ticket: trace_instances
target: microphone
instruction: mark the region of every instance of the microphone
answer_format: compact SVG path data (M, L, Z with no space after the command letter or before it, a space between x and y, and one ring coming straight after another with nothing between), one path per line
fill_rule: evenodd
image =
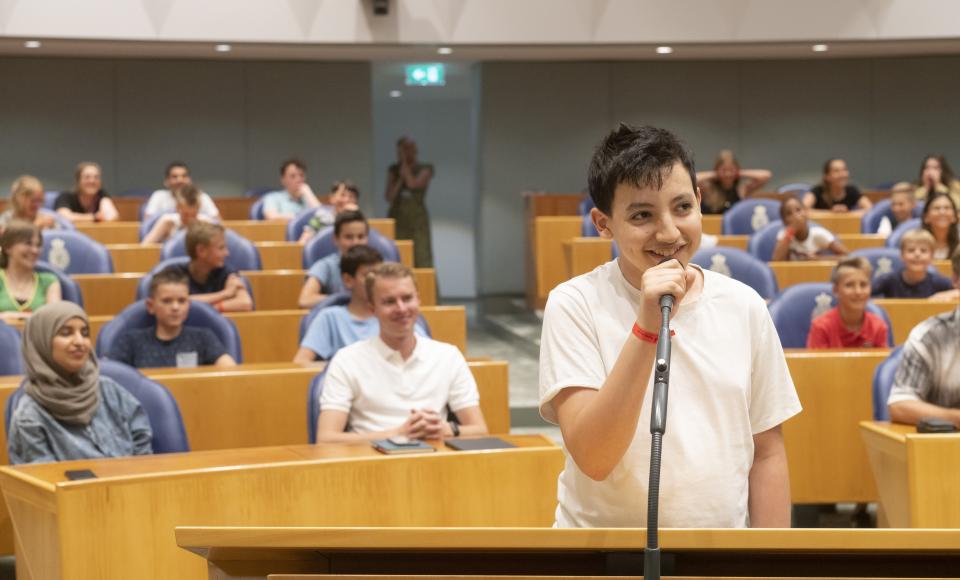
M675 297L669 293L660 297L661 323L658 337L654 369L654 387L652 402L650 430L652 437L651 442L650 469L648 490L647 527L647 545L644 551L644 580L661 580L661 566L658 533L659 492L662 445L662 438L665 433L671 351L671 337L669 325L670 315L675 304Z

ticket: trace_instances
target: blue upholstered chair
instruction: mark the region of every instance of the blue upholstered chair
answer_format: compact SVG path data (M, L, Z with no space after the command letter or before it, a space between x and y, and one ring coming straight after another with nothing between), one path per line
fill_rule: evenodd
M923 226L921 218L913 218L902 223L896 227L887 239L886 243L886 247L899 249L901 239L906 232L924 227Z
M21 339L19 332L14 328L0 320L0 350L3 354L0 357L0 375L22 375Z
M56 199L60 193L59 191L46 191L44 194L44 202L43 207L49 210L53 210Z
M828 283L802 283L787 288L770 304L769 310L782 344L783 348L805 348L812 320L832 309L836 301L832 293L832 285ZM885 311L871 302L867 302L867 310L881 317L888 327L887 346L892 346L892 325Z
M251 205L249 212L249 218L252 220L259 220L261 221L265 219L264 210L264 201L262 197Z
M64 230L46 230L43 235L43 248L40 259L68 274L108 274L114 271L111 257L106 247L78 231Z
M764 262L769 262L771 260L776 243L777 235L784 224L778 219L771 222L756 232L749 238L748 245L748 252L756 258Z
M333 227L331 226L320 232L306 243L303 248L302 259L303 268L307 270L318 260L338 251L334 241ZM367 244L380 252L384 260L388 262L400 262L400 256L395 242L384 236L375 229L370 227Z
M861 233L868 234L875 234L878 230L883 218L893 219L893 215L891 209L891 203L889 199L883 199L874 204L869 210L865 211L861 218Z
M703 268L729 276L746 284L754 289L762 297L769 300L774 298L778 291L777 283L774 274L768 265L744 251L735 248L719 246L700 250L692 257L692 262Z
M167 211L152 216L148 219L144 220L141 214L141 221L139 229L139 240L143 240L146 236L153 228L163 215L174 213L173 211Z
M775 200L767 199L746 199L738 202L725 212L722 217L722 235L752 235L771 222L779 220L780 202Z
M307 330L315 317L325 308L332 306L344 306L348 304L350 300L350 294L346 292L329 295L327 298L316 305L301 319L299 331L298 343L303 340ZM429 325L421 313L417 324L426 336L432 337L431 331Z
M591 209L595 207L595 205L592 199L589 195L586 195L584 199L580 202L578 210L579 215L585 215L589 214Z
M244 193L244 197L253 198L260 198L265 194L276 190L279 188L276 186L262 186L249 189Z
M161 384L147 378L134 368L114 361L102 360L100 364L100 374L112 379L129 392L139 401L148 417L152 431L152 449L155 454L166 453L186 452L190 451L188 440L180 411L176 401L170 392ZM8 399L5 411L5 426L8 434L13 411L24 392L22 384Z
M72 302L76 304L82 308L84 305L81 291L78 284L71 278L61 270L58 269L43 261L38 261L35 266L35 270L39 272L46 272L54 274L57 278L61 287L61 295L64 300Z
M777 192L781 194L790 194L796 196L800 196L811 190L812 186L807 183L798 182L786 184L777 188Z
M56 223L59 229L68 230L76 230L75 226L71 221L55 211L44 207L39 209L40 214L51 216Z
M902 356L903 345L895 348L885 360L879 364L875 370L872 384L873 402L873 418L877 421L889 421L890 419L887 403Z
M863 257L868 259L873 269L872 277L875 279L881 275L899 270L903 265L899 250L892 248L883 247L881 248L864 248L851 252L849 256L856 257Z
M190 309L185 325L208 328L220 339L227 351L238 363L242 363L242 349L239 334L233 322L219 313L212 307L204 303L193 301L190 305ZM102 358L108 356L114 344L126 330L152 326L156 324L155 318L147 312L145 302L141 300L127 307L111 320L102 326L96 341L96 354Z
M262 270L262 264L259 252L253 243L228 228L225 235L226 243L230 254L226 259L226 265L233 269L240 271L247 270ZM174 235L163 245L160 256L161 260L177 257L183 257L187 255L185 242L186 232L182 231Z
M599 233L596 228L592 220L590 213L582 214L581 229L581 237L599 237Z
M329 365L325 369L315 376L311 381L308 388L307 421L308 425L308 443L315 444L317 440L317 425L320 412L320 405L319 400L322 393L324 378Z

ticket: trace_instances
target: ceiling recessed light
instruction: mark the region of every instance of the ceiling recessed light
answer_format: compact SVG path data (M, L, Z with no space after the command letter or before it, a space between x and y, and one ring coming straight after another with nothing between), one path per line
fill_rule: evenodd
M29 40L24 42L24 44L25 48L32 49L40 48L43 44L39 41L35 40Z
M658 46L656 49L657 54L670 54L673 52L673 48L669 46Z
M829 46L826 44L816 44L812 46L812 50L815 52L825 52L829 50Z
M441 55L449 55L453 53L453 49L450 47L440 47L437 49L437 53Z
M398 98L402 96L402 92L399 90L391 90L388 95L392 98Z
M229 44L217 44L215 47L215 51L223 53L229 52L232 50L232 46Z

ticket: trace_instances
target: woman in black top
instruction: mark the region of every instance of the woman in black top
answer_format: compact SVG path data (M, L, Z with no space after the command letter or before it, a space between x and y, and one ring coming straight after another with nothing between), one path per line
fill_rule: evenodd
M107 194L101 187L101 168L97 163L89 162L82 162L76 166L74 190L60 193L55 202L54 207L56 211L72 222L89 222L114 221L119 218L118 210Z
M829 210L837 212L843 212L868 209L873 206L869 199L861 194L860 190L856 186L849 183L849 172L844 160L837 158L831 158L824 164L821 184L816 186L804 195L803 202L808 208L822 210Z
M760 169L742 169L732 151L727 149L720 151L715 161L713 170L697 172L697 182L702 191L701 210L703 214L722 214L733 205L742 199L748 197L768 182L771 176L771 171Z

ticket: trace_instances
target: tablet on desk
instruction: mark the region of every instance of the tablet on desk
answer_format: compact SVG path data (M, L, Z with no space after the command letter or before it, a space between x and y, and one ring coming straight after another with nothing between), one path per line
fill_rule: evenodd
M455 438L446 440L445 445L455 450L470 451L513 448L517 446L497 437L482 437L480 438Z
M427 453L437 451L434 447L419 440L411 440L399 442L389 439L382 439L372 441L372 446L378 451L385 454L404 454Z

